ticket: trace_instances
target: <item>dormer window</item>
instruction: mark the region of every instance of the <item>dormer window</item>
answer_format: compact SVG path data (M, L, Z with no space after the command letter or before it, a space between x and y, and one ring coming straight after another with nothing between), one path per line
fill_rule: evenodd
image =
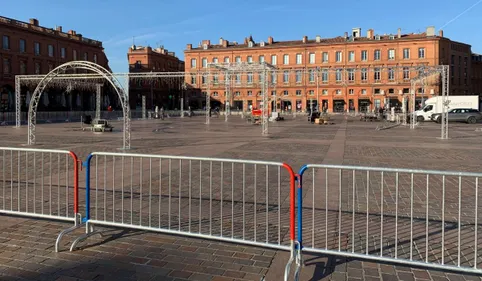
M248 47L253 47L253 42L251 41L248 42Z
M395 38L395 36L394 35L390 35L389 38L390 40L394 40Z
M208 49L208 45L207 44L203 44L203 49L206 50Z
M260 41L260 46L263 47L265 46L265 42L263 40L261 43Z
M375 38L375 40L380 40L380 35L376 35Z

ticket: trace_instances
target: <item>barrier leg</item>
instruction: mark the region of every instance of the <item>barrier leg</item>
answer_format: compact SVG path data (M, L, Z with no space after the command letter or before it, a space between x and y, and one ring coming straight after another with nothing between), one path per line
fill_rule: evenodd
M75 225L67 229L62 231L58 236L56 240L55 247L55 252L59 252L60 243L63 237L63 236L76 230L80 228L85 224L81 223L81 218L80 214L78 214L75 216L79 219L76 219Z
M101 231L97 230L94 229L94 226L87 221L85 224L86 228L86 233L82 235L75 239L70 248L71 253L75 249L77 248L77 244L84 241L90 237L99 234L97 235L103 236Z
M285 164L284 166L290 173L290 231L291 247L290 258L285 267L284 281L288 281L290 274L291 268L294 261L295 263L294 280L298 281L301 268L301 244L296 238L295 229L296 219L296 213L295 209L296 201L296 182L299 177L298 175L295 175L293 171L289 165ZM302 233L298 230L298 236ZM301 205L299 205L298 208L300 210ZM297 238L300 239L301 235ZM298 197L298 202L299 200L300 197ZM301 196L299 193L298 196Z
M82 216L79 212L78 203L78 187L79 165L79 161L77 155L73 152L71 152L69 153L72 158L74 162L74 195L73 193L74 197L73 199L74 203L74 226L60 232L56 240L55 245L55 252L59 252L60 243L62 239L65 235L74 231L79 228L83 225L82 220Z
M291 268L294 261L295 263L294 280L297 281L299 280L299 275L301 271L301 254L300 245L298 241L292 241L291 244L291 251L290 258L285 268L284 281L288 281L289 279Z

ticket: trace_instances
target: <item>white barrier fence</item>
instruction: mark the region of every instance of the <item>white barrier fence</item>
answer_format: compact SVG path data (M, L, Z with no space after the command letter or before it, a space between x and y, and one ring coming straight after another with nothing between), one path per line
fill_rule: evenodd
M290 206L290 199L294 194L294 174L289 166L282 163L225 159L152 155L111 153L92 153L86 160L87 197L86 221L89 226L99 225L138 229L178 234L287 250L291 250L294 238L294 210ZM80 241L96 233L92 232L80 237L72 246L73 250Z
M481 238L479 234L482 230L479 217L481 197L479 190L479 181L482 177L482 173L472 173L346 166L324 165L307 165L300 170L302 182L298 195L298 222L298 238L305 252L340 255L348 257L368 259L439 269L448 269L462 272L481 273L482 260L479 256L482 249Z

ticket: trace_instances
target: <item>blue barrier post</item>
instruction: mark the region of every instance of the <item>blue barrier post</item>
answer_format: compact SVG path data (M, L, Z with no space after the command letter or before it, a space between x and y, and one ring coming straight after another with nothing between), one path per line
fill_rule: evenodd
M299 174L296 175L297 185L297 199L298 213L298 231L297 235L298 235L299 248L301 251L302 247L302 199L302 176Z
M297 190L298 200L298 239L300 250L303 248L303 242L302 244L303 239L302 232L302 215L303 199L302 188L303 184L302 183L302 179L304 172L308 169L308 165L304 165L299 171L298 176L297 174L298 186Z
M83 220L84 223L90 220L90 163L93 156L92 154L89 154L85 162L82 163L82 164L86 169L86 204L85 217Z

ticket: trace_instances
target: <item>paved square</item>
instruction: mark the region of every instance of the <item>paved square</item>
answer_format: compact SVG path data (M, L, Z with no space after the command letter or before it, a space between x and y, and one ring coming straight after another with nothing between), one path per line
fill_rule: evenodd
M270 136L261 137L261 127L248 124L239 117L232 117L226 123L223 118L213 118L209 126L204 125L202 117L179 119L134 121L132 125L132 150L128 153L174 155L286 162L296 170L306 163L466 171L479 172L482 155L482 133L474 130L482 125L450 124L449 140L439 140L440 128L435 124L428 123L413 131L403 126L380 131L375 130L377 123L365 123L351 117L335 117L333 125L314 125L307 122L306 117L288 118L285 122L270 123ZM65 223L2 216L0 236L1 280L258 280L267 273L267 280L281 280L288 255L281 251L133 230L111 230L102 237L93 237L80 244L82 251L54 253L53 246L58 232L71 226ZM319 183L326 182L322 174L307 175L308 182L315 178L317 186L304 185L304 201L308 207L303 216L305 244L337 246L343 240L343 249L363 252L369 241L371 251L380 250L375 241L380 241L380 220L371 217L384 206L384 212L392 214L395 200L399 198L399 231L404 232L410 224L401 217L410 211L408 199L410 178L400 176L399 196L395 196L393 175L385 175L385 191L380 194L380 177L375 173L367 180L366 175L355 174L355 181L351 182L352 174L342 173L342 197L338 197L338 183L329 171L330 185L323 187ZM212 198L222 201L210 215L223 217L222 213L240 209L233 201L243 194L256 201L242 212L256 215L224 220L235 227L245 223L244 232L249 234L258 229L253 236L246 235L246 239L263 240L268 231L267 242L285 244L288 240L287 199L290 193L285 190L252 189L253 183L246 182L246 191L229 197L226 190L215 189L223 182L242 182L240 178L224 176L214 181L212 190L199 188L204 192L212 192ZM474 280L480 277L333 257L311 257L306 255L301 280L355 280ZM80 124L65 124L46 124L37 126L37 148L64 149L73 151L83 160L92 151L117 152L122 143L121 123L114 123L114 133L97 134L80 131ZM171 208L154 211L141 206L144 200L131 197L124 202L138 206L140 211L134 214L119 212L121 206L115 203L99 208L95 218L118 219L133 219L145 224L146 214L160 218L158 224L162 225L161 213L178 211L179 224L172 223L174 228L184 226L187 219L181 199ZM463 219L467 226L461 234L464 243L462 264L473 262L474 258L474 241L474 226L475 194L468 186L474 182L463 182ZM440 179L434 177L430 186L435 186L426 205L425 181L415 177L414 215L424 218L427 205L431 221L442 215L439 204L443 194L436 189L442 185ZM54 189L38 202L15 197L19 189L9 189L1 196L0 205L9 210L18 201L23 206L27 204L36 210L46 210L40 202L47 202L50 195L54 198L65 198L66 194ZM27 139L25 128L0 127L0 146L23 147ZM445 207L447 225L459 214L456 183L447 179L446 195L455 199ZM394 255L393 221L389 217L381 241L393 247L384 250L384 255ZM110 202L119 196L116 190L106 189L101 182L95 202ZM448 245L457 240L457 232L447 232L446 260L454 261L453 250ZM415 253L423 259L428 252L424 251L427 239L414 241ZM189 217L200 217L199 228L207 232L212 229L201 227L200 223L209 217L206 212L190 212ZM441 249L430 248L429 261L440 259ZM102 173L103 163L101 158L96 164L99 179L105 179L108 172ZM149 194L160 199L148 201L157 205L166 196L165 191ZM260 168L257 176L263 180L268 177L271 187L273 171L263 173ZM83 231L79 231L64 239L63 250ZM147 172L137 178L144 183L160 184L151 180ZM370 233L367 238L363 235L367 229L365 222L367 208L369 212ZM187 164L162 164L176 172ZM117 188L122 176L116 177L105 184ZM406 258L408 246L399 245L398 255ZM168 191L185 198L187 190L176 189ZM65 162L50 161L55 169L64 169ZM119 171L120 160L109 160L109 165ZM59 199L59 213L71 208ZM148 171L149 161L133 169ZM18 170L2 163L16 177ZM357 220L356 232L351 231L353 217ZM202 199L197 206L205 210L206 199ZM33 164L28 164L18 171L31 170ZM82 171L80 185L85 188L85 181ZM183 175L181 187L187 185L187 179ZM231 235L230 230L221 228L225 235ZM336 192L324 193L333 186ZM433 236L430 241L439 241L440 237ZM198 171L210 172L207 166ZM210 228L220 229L215 222ZM415 225L421 234L426 231ZM329 240L325 240L325 233L330 233ZM248 167L247 177L253 177ZM279 209L270 209L278 203ZM337 224L341 215L342 225ZM312 206L318 209L312 213Z

